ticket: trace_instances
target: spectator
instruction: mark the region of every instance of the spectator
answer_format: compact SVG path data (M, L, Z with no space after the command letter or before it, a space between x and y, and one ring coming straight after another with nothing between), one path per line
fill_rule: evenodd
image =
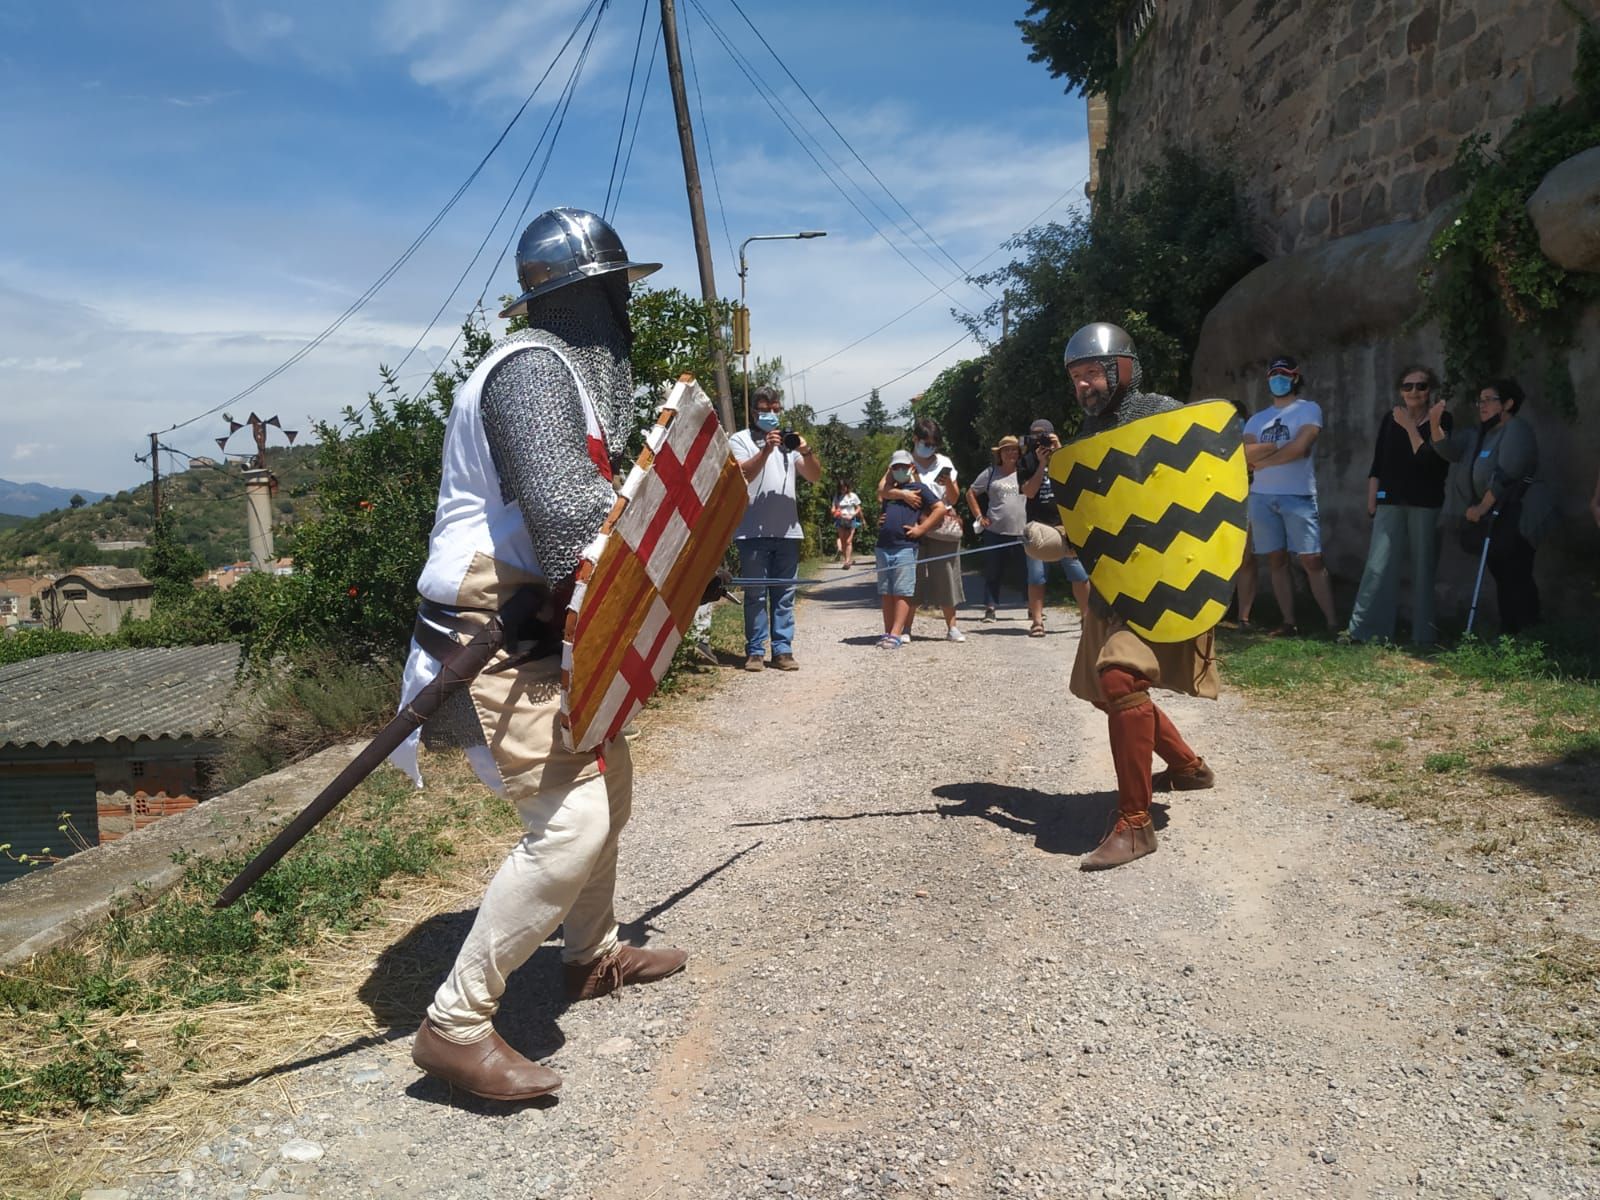
M1531 426L1517 418L1525 396L1514 379L1502 379L1483 385L1477 398L1478 427L1445 432L1445 400L1438 400L1429 413L1431 447L1449 462L1469 461L1468 469L1455 473L1453 488L1455 505L1465 506L1462 546L1475 554L1481 553L1485 537L1489 542L1487 568L1495 580L1502 631L1512 635L1541 620L1541 603L1533 571L1534 548L1554 514L1554 500L1547 486L1538 477L1538 447Z
M897 649L909 638L903 636L909 622L916 585L917 544L928 530L937 527L946 514L946 507L931 487L919 480L910 453L902 450L891 455L889 476L894 486L885 500L875 555L884 627L880 648Z
M1418 645L1431 645L1438 639L1435 618L1435 572L1438 555L1438 525L1449 464L1431 449L1432 431L1429 409L1439 381L1431 369L1416 365L1404 367L1397 382L1401 402L1380 420L1367 486L1367 511L1373 522L1369 551L1349 624L1348 641L1392 640L1396 626L1400 577L1409 557L1412 586L1411 640ZM1448 413L1439 417L1446 435L1452 425Z
M853 491L853 481L840 480L836 486L831 508L831 514L835 523L838 552L842 557L841 569L850 569L853 565L853 543L862 505L859 496Z
M993 464L978 475L969 488L968 502L980 531L980 548L987 551L983 557L985 621L994 620L1000 597L1000 585L1008 566L1016 559L1022 557L1021 540L1026 523L1026 500L1022 493L1018 472L1021 455L1020 440L1008 434L992 450ZM982 505L978 497L987 498L987 506Z
M939 608L946 622L946 641L965 642L965 635L957 625L957 608L965 599L960 562L961 526L954 510L959 497L955 464L941 450L943 434L936 420L925 416L913 423L913 464L919 480L927 485L946 506L945 519L918 542L917 587L903 637L908 641L918 606L926 605ZM900 498L918 510L922 499L909 489L896 489L888 472L879 486L879 500L898 490Z
M803 536L798 513L796 477L814 484L821 478L821 463L802 435L782 433L782 402L777 388L763 385L752 395L754 428L733 433L728 442L748 486L749 506L734 538L740 554L740 572L745 579L772 579L773 585L744 585L746 671L762 671L770 633L773 668L788 671L799 669L793 655L795 579Z
M1061 521L1048 471L1048 464L1053 453L1061 444L1050 420L1040 418L1030 424L1029 437L1019 468L1019 475L1023 480L1021 490L1026 502L1026 520L1059 528ZM1025 560L1027 575L1027 596L1031 637L1045 636L1044 602L1047 565L1045 561L1028 556ZM1070 585L1080 612L1088 605L1090 588L1088 573L1069 547L1059 563Z
M1282 617L1279 634L1296 634L1293 589L1289 565L1290 552L1297 556L1330 630L1336 625L1331 582L1322 557L1312 449L1324 423L1320 405L1299 395L1303 383L1295 358L1281 357L1271 362L1267 379L1274 403L1251 417L1244 427L1246 461L1254 472L1250 487L1248 510L1254 552L1268 556L1273 591Z

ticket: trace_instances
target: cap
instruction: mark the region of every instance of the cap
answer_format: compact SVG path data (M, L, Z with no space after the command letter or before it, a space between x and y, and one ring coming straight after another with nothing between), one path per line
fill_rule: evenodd
M1033 421L1029 428L1029 432L1034 433L1054 434L1055 430L1053 424L1047 419L1041 418Z
M1274 359L1269 366L1268 375L1280 373L1293 375L1298 373L1298 366L1296 358L1285 356Z
M909 451L901 450L896 450L891 456L889 465L892 467L902 465L909 466L914 465L912 456Z

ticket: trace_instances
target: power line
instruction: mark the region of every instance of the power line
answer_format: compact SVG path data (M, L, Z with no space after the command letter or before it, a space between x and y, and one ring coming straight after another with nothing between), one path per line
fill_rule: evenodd
M612 209L613 221L620 206L622 192L631 164L631 160L642 120L643 112L654 68L662 49L663 37L659 20L657 33L635 115L632 134L629 139L628 151L623 161L622 172L618 185L616 201Z
M720 182L716 169L711 135L704 107L703 97L698 77L698 71L693 48L689 22L685 20L683 24L684 39L689 53L690 73L694 86L709 163L713 181L719 215L725 234L730 256L730 267L735 264L737 257L727 219L726 210L720 189Z
M289 369L317 348L368 302L410 259L460 200L505 140L534 99L538 89L537 84L524 100L491 146L457 189L400 256L331 323L282 363L244 389L213 407L189 419L174 424L159 432L164 433L183 428L246 398ZM573 37L589 15L587 8L574 29ZM592 5L605 0L591 0Z
M867 214L850 194L824 166L780 109L787 111L787 106L759 80L756 74L698 0L689 1L738 68L820 172L862 219L900 258L928 283L936 287L976 320L978 316L948 292L957 280L942 286L918 266Z
M732 6L801 94L855 159L896 206L960 274L970 282L971 272L955 259L921 223L887 186L827 115L752 21L737 0L730 0ZM988 297L988 292L979 285L973 284ZM904 233L896 220L896 228Z
M625 99L614 152L605 200L602 209L602 216L610 219L612 190L621 154L623 140L627 129L639 54L642 44L643 35L652 0L643 0L631 65L627 92Z
M516 235L521 216L525 214L548 168L559 134L600 23L610 0L592 0L584 15L599 6L587 37L555 107L553 108L535 145L493 222L447 296L433 315L422 332L395 369L396 376L420 346L446 309L453 301L460 287L475 266L520 188L523 181L549 134L550 139L544 160L530 188L517 222L513 223L512 236ZM581 28L581 21L535 87L541 86ZM496 272L505 253L504 248L491 269ZM477 303L481 305L483 296L480 292ZM452 340L451 351L456 343Z
M870 339L925 305L940 295L941 291L936 290L865 335L809 365L786 376L785 382L804 377L807 373ZM1086 175L1060 195L1031 219L1020 229L1015 231L974 265L975 269L1006 249L1022 233L1031 228L1069 196L1080 190L1089 177Z
M973 336L970 331L964 333L954 341L926 359L893 378L878 385L866 392L840 403L813 411L814 416L830 413L870 397L873 391L880 391L887 388L926 366Z

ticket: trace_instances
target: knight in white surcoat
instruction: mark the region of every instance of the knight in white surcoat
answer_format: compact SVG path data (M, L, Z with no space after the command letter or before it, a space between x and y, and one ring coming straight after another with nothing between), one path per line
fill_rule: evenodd
M681 970L688 956L680 950L635 947L619 943L613 905L619 835L631 809L632 768L627 742L619 736L594 751L575 753L564 747L561 724L559 629L580 561L614 503L613 462L620 462L635 420L628 285L660 268L630 261L618 235L603 219L582 209L558 208L536 217L519 239L517 265L521 294L500 316L526 315L528 327L496 345L458 390L446 427L440 490L427 561L418 583L421 605L403 682L403 705L439 674L442 661L489 620L518 588L539 587L548 597L536 629L508 631L506 644L467 688L454 694L428 728L444 727L462 743L479 778L514 803L527 831L487 887L472 927L416 1036L412 1058L426 1073L482 1098L525 1100L560 1088L560 1076L507 1046L492 1025L508 978L562 924L567 998L590 999L627 984L654 981ZM416 735L392 757L420 783Z

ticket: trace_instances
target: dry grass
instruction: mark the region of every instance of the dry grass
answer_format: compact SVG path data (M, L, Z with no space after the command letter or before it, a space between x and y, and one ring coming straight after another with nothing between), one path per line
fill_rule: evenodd
M474 906L487 876L504 855L514 821L505 805L478 784L460 754L439 754L424 759L431 794L453 797L457 816L445 830L454 850L431 874L392 881L381 889L371 918L348 932L327 932L299 952L286 987L245 1002L92 1014L82 1033L107 1036L116 1047L136 1052L134 1091L154 1098L123 1114L99 1109L17 1117L0 1132L0 1195L67 1197L99 1177L103 1166L112 1162L119 1177L135 1176L166 1159L181 1160L241 1100L294 1107L276 1073L289 1064L392 1036L389 1016L416 1012L435 982L417 959L386 953L434 914ZM42 1020L30 1032L13 1022L5 1053L26 1059L46 1056L63 1034ZM153 981L166 965L155 955L124 963L129 979ZM111 949L104 930L73 949L93 960ZM421 802L400 810L402 821L425 822L428 804ZM331 820L359 820L354 810ZM382 981L371 974L381 960Z

